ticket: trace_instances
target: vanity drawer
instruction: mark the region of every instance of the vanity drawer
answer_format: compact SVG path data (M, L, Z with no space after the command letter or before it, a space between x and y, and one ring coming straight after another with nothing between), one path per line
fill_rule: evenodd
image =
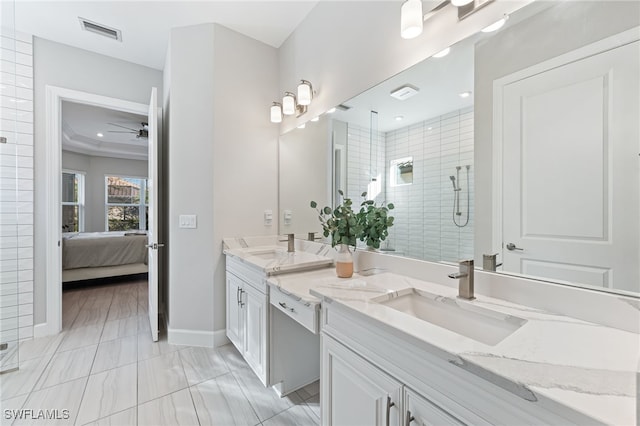
M276 308L288 316L313 333L318 334L318 327L319 323L318 318L318 304L312 304L308 305L295 299L289 295L284 293L276 288L272 287L270 293L270 303Z

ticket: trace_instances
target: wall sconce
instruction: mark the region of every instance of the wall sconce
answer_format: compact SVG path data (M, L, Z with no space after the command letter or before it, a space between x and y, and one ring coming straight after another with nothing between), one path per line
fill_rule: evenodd
M278 123L282 122L282 106L281 104L277 102L273 102L272 106L270 108L270 119L272 123Z
M313 91L312 86L310 82L306 80L302 80L297 87L297 96L298 104L306 106L311 104L311 101L313 97Z
M291 92L286 91L282 99L282 103L274 102L270 108L270 118L272 123L280 123L283 119L283 115L292 115L296 114L299 116L307 112L307 108L311 103L314 96L314 92L311 82L305 80L301 80L297 87L297 95Z
M295 114L296 110L296 99L294 94L290 92L285 92L285 94L282 100L282 110L284 115L291 115Z

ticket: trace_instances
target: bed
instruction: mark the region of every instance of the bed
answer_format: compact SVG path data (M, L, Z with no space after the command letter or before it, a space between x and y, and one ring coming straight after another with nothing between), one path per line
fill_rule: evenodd
M62 246L62 283L117 276L139 274L148 272L147 259L148 254L146 233L140 232L92 232L88 233L63 233Z

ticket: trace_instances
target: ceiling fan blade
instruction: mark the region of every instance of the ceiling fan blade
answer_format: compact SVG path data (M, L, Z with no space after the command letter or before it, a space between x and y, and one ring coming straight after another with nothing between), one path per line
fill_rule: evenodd
M137 132L137 130L133 128L128 127L121 125L113 123L107 123L107 124L115 126L126 129Z

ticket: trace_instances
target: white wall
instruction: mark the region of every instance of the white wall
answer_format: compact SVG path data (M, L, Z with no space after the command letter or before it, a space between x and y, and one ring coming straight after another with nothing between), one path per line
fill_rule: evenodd
M96 156L90 156L62 150L62 169L85 172L85 232L105 232L106 211L105 206L105 175L131 177L141 177L146 178L148 173L148 162L146 161Z
M169 340L173 342L209 345L224 338L225 318L225 269L221 238L228 236L263 235L274 233L276 228L263 226L263 210L270 209L277 213L277 144L278 128L269 122L268 107L277 95L277 62L276 49L217 25L212 24L173 29L170 38L170 57L165 73L168 86L165 91L165 108L171 109L167 120L169 140L169 240ZM197 214L198 230L177 228L179 214Z
M44 323L46 319L46 291L45 260L46 222L47 212L51 207L46 205L45 198L46 184L48 177L44 175L46 158L46 86L50 85L142 103L148 103L152 86L162 91L162 75L160 71L36 37L34 41L34 64L35 158L35 194L34 231L35 251L34 255L35 269L34 293L35 323Z
M475 180L476 186L475 209L476 213L475 234L475 256L476 264L481 264L483 253L491 253L496 249L491 246L492 232L492 161L493 81L514 72L563 54L638 25L640 13L640 3L621 1L612 7L613 2L563 2L536 15L525 22L499 33L476 46L475 59L475 95Z
M495 1L461 22L457 22L457 9L448 5L425 24L424 32L415 39L405 40L400 37L400 1L343 1L319 2L279 49L280 85L280 95L286 90L293 90L300 79L310 80L318 92L307 113L299 119L286 118L281 127L282 133L294 128L299 122L303 122L354 96L443 49L491 24L504 14L518 9L533 0Z

